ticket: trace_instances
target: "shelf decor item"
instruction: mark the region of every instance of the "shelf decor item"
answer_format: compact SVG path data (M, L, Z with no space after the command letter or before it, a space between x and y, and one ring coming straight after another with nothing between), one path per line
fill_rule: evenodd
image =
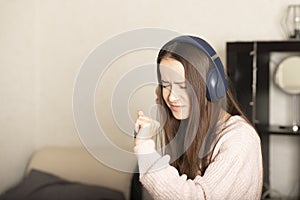
M277 86L284 92L292 97L292 106L291 110L293 122L292 123L292 130L296 133L299 129L299 102L298 98L300 94L300 81L299 77L300 71L300 56L289 56L282 61L280 62L274 75L274 81Z
M282 21L282 25L284 30L290 39L300 39L300 5L289 5L287 8Z

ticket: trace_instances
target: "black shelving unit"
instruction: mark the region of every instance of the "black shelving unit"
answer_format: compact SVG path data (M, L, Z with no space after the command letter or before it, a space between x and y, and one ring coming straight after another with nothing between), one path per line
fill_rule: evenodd
M295 132L290 128L271 125L269 123L269 106L270 100L269 95L270 71L270 67L269 67L271 52L294 53L300 52L300 40L291 40L289 41L258 41L236 42L227 42L226 46L227 66L227 70L231 84L236 89L236 97L248 118L253 124L261 138L264 169L264 183L269 184L269 137L271 134L295 136L295 137L300 136L300 131Z

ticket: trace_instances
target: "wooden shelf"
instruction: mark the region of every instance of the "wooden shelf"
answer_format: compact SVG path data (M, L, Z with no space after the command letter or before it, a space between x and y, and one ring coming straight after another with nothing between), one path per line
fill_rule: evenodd
M255 127L258 132L262 134L274 134L281 135L296 136L300 136L300 130L299 130L295 132L292 129L292 127L283 126L269 125L264 125L256 124Z
M226 46L227 72L230 79L230 83L235 89L235 95L238 101L246 115L254 125L261 139L262 151L264 170L264 184L270 185L269 169L270 159L269 153L270 147L270 136L274 135L295 137L296 136L300 136L300 130L294 132L291 127L286 127L277 125L270 125L269 106L271 100L269 96L270 84L271 79L270 72L270 60L272 52L283 53L300 53L300 40L285 40L283 41L249 41L227 42ZM268 188L264 188L264 193Z

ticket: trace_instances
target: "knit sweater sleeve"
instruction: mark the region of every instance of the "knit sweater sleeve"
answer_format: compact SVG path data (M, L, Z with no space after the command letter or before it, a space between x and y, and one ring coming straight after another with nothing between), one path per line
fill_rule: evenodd
M213 159L203 176L198 175L192 180L187 178L186 174L179 175L177 169L169 165L169 155L162 156L155 151L155 146L153 141L149 140L134 148L134 150L137 155L140 169L140 180L144 186L155 199L171 199L169 200L179 199L260 199L262 182L262 163L260 142L259 138L255 132L250 130L242 126L235 130L232 130L223 136L218 142L214 152Z

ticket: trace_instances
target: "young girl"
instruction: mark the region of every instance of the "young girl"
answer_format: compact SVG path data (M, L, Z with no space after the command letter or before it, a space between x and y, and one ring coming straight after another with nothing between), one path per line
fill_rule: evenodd
M243 114L228 89L227 81L222 64L212 47L203 40L192 36L180 36L165 44L160 51L157 60L157 72L159 84L157 91L157 103L163 108L159 114L159 122L144 115L140 110L135 125L135 143L134 151L137 156L140 175L140 181L154 199L213 199L260 199L262 186L262 161L260 141L259 136ZM157 139L155 143L153 138Z

